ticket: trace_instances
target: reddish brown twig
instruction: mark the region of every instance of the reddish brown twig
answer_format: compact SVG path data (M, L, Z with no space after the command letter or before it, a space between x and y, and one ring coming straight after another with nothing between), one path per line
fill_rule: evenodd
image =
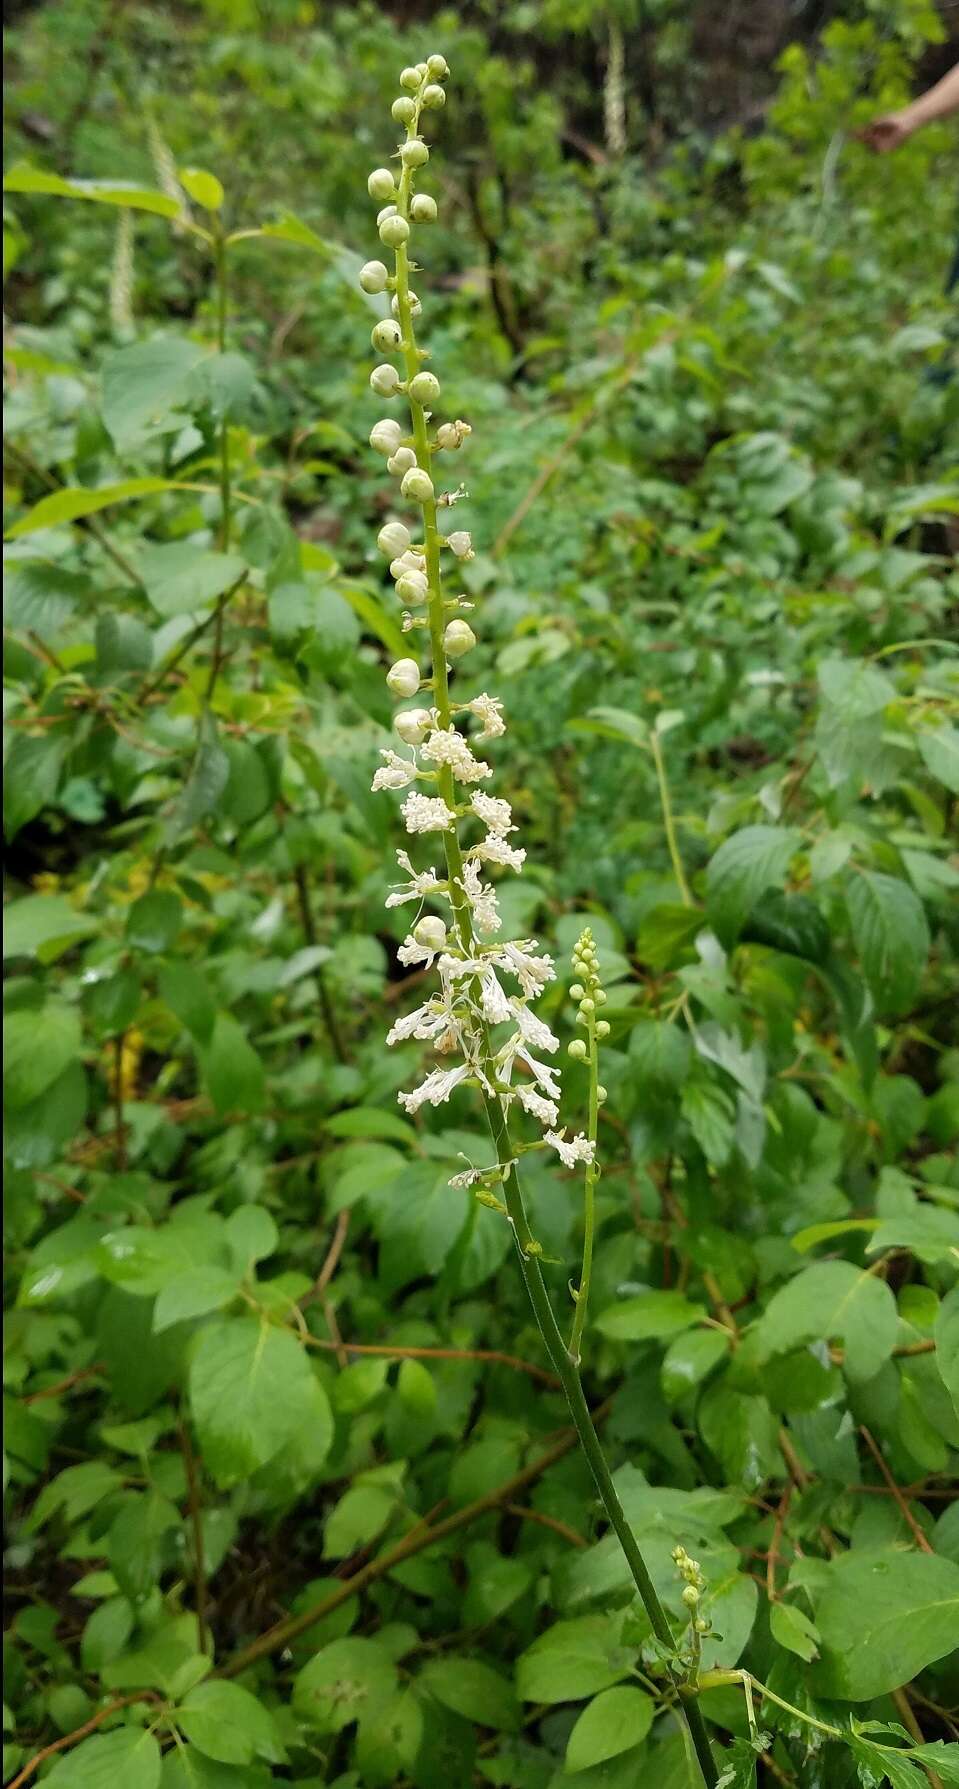
M506 1512L522 1519L530 1521L554 1532L570 1544L578 1548L585 1548L590 1544L583 1535L558 1519L533 1508L510 1502L504 1505Z
M115 1700L100 1710L79 1727L46 1746L36 1753L10 1783L6 1789L20 1789L46 1759L75 1745L97 1728L114 1713L128 1706L141 1702L160 1702L159 1695L149 1690L141 1690Z
M493 1350L406 1346L383 1344L356 1344L348 1342L335 1343L311 1336L307 1338L309 1345L329 1351L335 1351L341 1347L346 1354L367 1355L393 1358L434 1359L477 1362L504 1365L527 1374L553 1389L560 1389L560 1381L551 1373L535 1364L502 1352Z
M79 1383L103 1373L105 1369L103 1363L96 1363L91 1366L76 1370L50 1386L42 1388L24 1396L22 1401L27 1404L55 1397Z
M920 1550L933 1554L935 1550L929 1542L921 1527L912 1513L900 1488L897 1484L879 1448L867 1427L861 1424L860 1432L883 1478Z

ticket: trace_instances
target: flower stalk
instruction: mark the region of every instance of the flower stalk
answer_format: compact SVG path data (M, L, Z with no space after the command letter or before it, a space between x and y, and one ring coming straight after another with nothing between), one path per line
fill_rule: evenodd
M375 365L369 384L379 398L407 401L408 429L391 416L375 423L369 440L399 484L401 498L418 513L416 522L388 521L377 536L404 608L403 631L428 634L431 665L424 676L415 657L399 660L387 674L388 688L401 699L425 696L430 705L399 711L393 727L409 754L386 748L372 788L407 791L401 809L409 835L442 834L443 865L417 870L405 849L396 855L408 880L388 896L387 907L416 902L419 914L398 952L401 963L437 967L440 990L393 1025L389 1044L414 1039L431 1044L440 1062L415 1090L398 1095L407 1112L445 1103L457 1087L470 1084L479 1090L497 1159L494 1169L469 1167L450 1180L504 1214L512 1229L521 1273L549 1360L561 1384L608 1520L619 1539L685 1716L706 1784L712 1789L717 1777L695 1690L681 1668L675 1636L622 1508L585 1397L578 1369L592 1265L598 1112L605 1093L598 1080L598 1044L610 1028L596 1013L605 1000L591 933L581 935L574 960L580 1022L586 1033L569 1051L590 1063L589 1131L569 1139L559 1125L560 1072L548 1061L560 1042L530 1006L554 974L553 963L530 938L504 942L494 886L482 880L489 866L521 871L526 853L510 842L515 831L509 802L481 790L493 769L476 751L506 732L499 700L485 693L460 701L458 666L477 642L465 615L474 607L463 594L447 596L443 578L444 553L457 563L473 557L468 531L441 532L440 515L464 497L463 487L436 492L437 457L459 451L471 431L463 421L432 423L441 388L416 337L420 300L410 286L412 231L435 220L437 203L415 187L430 152L419 131L422 114L445 103L446 59L433 57L402 72L392 117L406 128L397 152L399 175L379 167L368 176L369 196L382 206L377 219L380 241L393 253L393 273L380 260L368 262L359 273L363 291L390 294L392 318L379 321L371 332L374 352L398 355L403 373L389 360ZM520 1183L519 1161L527 1148L554 1148L565 1165L586 1167L584 1253L570 1345L566 1344L543 1276L540 1245L532 1232ZM520 1142L513 1123L517 1105L543 1128L539 1143ZM448 917L424 909L444 905Z

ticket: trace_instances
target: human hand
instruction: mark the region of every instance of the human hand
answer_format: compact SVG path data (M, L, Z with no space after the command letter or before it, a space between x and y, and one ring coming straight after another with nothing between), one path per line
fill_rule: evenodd
M905 111L883 115L871 121L856 134L859 140L876 153L885 154L901 146L911 134L911 127Z

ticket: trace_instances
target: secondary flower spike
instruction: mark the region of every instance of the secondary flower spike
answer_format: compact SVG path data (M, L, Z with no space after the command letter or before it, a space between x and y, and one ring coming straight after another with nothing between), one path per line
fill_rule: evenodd
M388 214L378 218L380 240L393 251L393 269L381 278L381 261L367 263L359 276L363 289L390 292L392 320L377 324L372 333L373 352L395 357L376 366L370 383L377 395L403 402L404 416L382 418L371 427L371 446L386 459L408 512L381 527L377 544L388 558L407 632L424 629L433 650L433 664L422 668L414 657L398 660L387 673L387 686L398 699L432 691L432 707L400 710L393 726L408 755L385 749L372 788L397 791L408 834L439 835L443 862L416 869L406 851L397 854L408 881L388 898L388 907L415 901L420 909L398 953L403 963L437 968L439 990L391 1028L389 1044L416 1039L430 1045L441 1060L414 1091L398 1096L408 1112L445 1102L457 1086L470 1081L508 1110L514 1104L535 1118L566 1166L591 1158L583 1136L569 1141L558 1126L559 1073L550 1061L560 1041L530 1007L554 974L552 962L531 939L500 941L501 918L487 866L521 872L526 853L510 841L516 830L508 802L475 786L488 784L494 769L475 748L505 733L501 700L486 692L460 700L450 681L453 670L477 646L477 635L457 611L466 600L444 590L441 563L457 568L474 557L471 536L463 527L441 536L437 515L462 497L461 487L444 491L439 454L461 449L471 431L462 419L435 417L443 388L416 336L415 321L423 307L408 285L411 257L419 258L418 230L437 218L436 201L415 186L428 167L428 149L419 132L421 114L441 107L447 64L437 55L403 73L391 116L407 133L396 149L396 178L374 168L367 183L373 200L392 199ZM426 902L443 913L422 912Z

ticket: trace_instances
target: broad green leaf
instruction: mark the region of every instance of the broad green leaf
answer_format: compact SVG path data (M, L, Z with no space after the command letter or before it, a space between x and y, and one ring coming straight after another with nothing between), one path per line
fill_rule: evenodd
M75 942L99 930L99 921L91 915L78 911L65 896L35 894L12 902L3 909L3 958L36 956L44 963L52 962Z
M447 1708L477 1725L504 1732L517 1732L521 1723L519 1704L510 1682L490 1666L479 1660L463 1658L435 1659L425 1665L418 1678L418 1683Z
M35 634L48 641L63 629L91 591L91 583L87 576L66 570L59 564L42 559L13 562L5 569L3 603L4 624L11 629Z
M183 908L179 897L170 890L154 889L137 898L128 911L126 925L126 940L130 949L154 954L166 950L176 939L182 922Z
M808 1662L818 1657L820 1636L816 1626L797 1604L778 1601L771 1605L769 1613L771 1636L779 1644Z
M272 1715L248 1689L228 1681L206 1680L190 1691L175 1714L177 1724L190 1741L209 1758L228 1765L250 1763L256 1756L278 1764L284 1757Z
M597 706L588 710L586 715L573 723L577 731L592 733L607 738L623 741L636 748L645 749L648 745L648 726L642 718L628 710L612 706Z
M896 1012L905 1008L916 993L929 950L929 931L922 905L908 884L898 878L875 872L862 871L847 882L846 901L853 938L867 983L880 1010Z
M39 735L19 732L12 738L4 766L3 810L4 831L8 841L12 841L25 825L54 800L58 789L66 750L66 741L62 735L51 730Z
M516 1664L516 1688L521 1700L552 1704L585 1698L610 1687L629 1675L634 1657L633 1650L621 1643L621 1621L608 1616L594 1615L555 1623L521 1654Z
M890 1355L896 1339L898 1317L894 1296L885 1281L842 1261L824 1261L805 1268L775 1293L757 1325L756 1342L761 1360L787 1352L802 1344L817 1341L839 1341L844 1347L844 1367L849 1377L856 1381L872 1379Z
M52 1769L43 1781L54 1789L117 1789L122 1782L123 1789L159 1789L161 1777L161 1752L156 1738L142 1727L124 1726L104 1734L94 1734L55 1762Z
M677 1092L686 1078L691 1060L692 1050L688 1033L678 1025L657 1020L646 1020L635 1027L630 1037L629 1054L641 1084L648 1084L657 1091Z
M42 499L23 517L7 531L7 538L16 538L66 522L77 520L113 505L139 497L152 495L178 488L176 482L158 477L140 477L95 489L67 487Z
M185 167L177 169L177 179L190 198L207 210L215 211L221 208L225 197L223 186L217 177L206 170L190 167Z
M216 809L229 780L230 762L219 741L216 723L210 711L205 709L200 722L198 746L185 784L166 823L166 843L172 847L183 834Z
M102 414L105 425L117 450L123 452L139 443L151 428L163 425L170 414L188 399L194 370L209 352L202 345L179 336L158 336L113 351L104 358L102 377Z
M800 842L800 836L795 829L755 824L733 834L716 852L707 869L707 907L710 920L722 942L728 946L735 942L745 920L767 889L780 887Z
M682 1293L672 1291L648 1291L626 1299L602 1311L595 1320L595 1327L607 1338L620 1341L641 1341L679 1333L702 1321L708 1315L705 1307L687 1300Z
M794 1234L790 1239L792 1247L800 1253L804 1254L821 1242L830 1242L837 1237L854 1232L873 1233L878 1227L880 1222L879 1218L848 1218L824 1222L808 1226Z
M323 1558L328 1559L344 1559L376 1538L386 1527L397 1512L397 1498L395 1493L380 1485L361 1484L351 1486L336 1503L328 1515L324 1527Z
M959 730L944 724L936 728L918 733L916 742L924 763L932 775L953 793L959 793Z
M217 1267L197 1266L187 1268L161 1288L154 1307L153 1328L155 1333L159 1333L175 1324L213 1311L232 1301L237 1295L239 1288L239 1277L235 1272Z
M821 1661L812 1668L812 1686L818 1694L854 1701L870 1700L911 1681L929 1664L953 1651L959 1631L959 1566L937 1555L886 1549L882 1551L855 1551L836 1557L823 1568L816 1600L816 1621L821 1637Z
M15 1010L3 1016L4 1069L3 1076L5 1099L12 1108L24 1107L44 1093L51 1085L80 1054L81 1044L80 1022L76 1010L52 999L41 1007Z
M567 1743L565 1763L567 1772L584 1770L626 1751L644 1740L651 1727L655 1710L653 1699L640 1689L624 1685L610 1688L595 1696L579 1716Z
M164 964L159 969L157 983L160 997L199 1044L207 1044L211 1038L216 1018L216 1004L209 985L196 964L173 960Z
M216 1017L210 1042L198 1046L198 1057L202 1074L217 1112L223 1114L234 1112L257 1112L263 1110L266 1094L265 1072L262 1060L252 1046L240 1024L229 1013L219 1012Z
M398 1681L395 1667L386 1652L372 1640L363 1638L344 1638L327 1644L295 1677L293 1687L293 1710L308 1726L326 1734L337 1733L353 1722L366 1717L394 1695Z
M935 1329L936 1348L936 1363L941 1377L959 1415L959 1287L954 1287L942 1301L937 1317Z
M255 1472L291 1441L304 1424L330 1444L332 1426L328 1403L303 1349L289 1331L242 1317L212 1324L200 1333L190 1366L189 1389L191 1408L205 1465L216 1484L224 1489Z
M172 1531L181 1531L181 1517L175 1505L154 1489L127 1500L109 1529L108 1543L109 1565L121 1592L137 1606L141 1604L159 1579L164 1561L165 1542Z
M681 1334L672 1342L663 1359L661 1371L661 1383L664 1396L671 1403L678 1402L705 1379L729 1353L729 1338L715 1329L693 1329Z
M166 618L185 613L192 613L209 605L243 577L246 569L243 559L237 554L217 552L195 547L188 542L174 542L165 544L144 543L139 552L139 567L149 599L158 613Z
M44 170L36 169L24 164L16 164L4 178L4 190L11 193L45 194L89 201L145 211L170 218L178 216L180 208L177 202L162 192L142 187L132 182L65 178Z

